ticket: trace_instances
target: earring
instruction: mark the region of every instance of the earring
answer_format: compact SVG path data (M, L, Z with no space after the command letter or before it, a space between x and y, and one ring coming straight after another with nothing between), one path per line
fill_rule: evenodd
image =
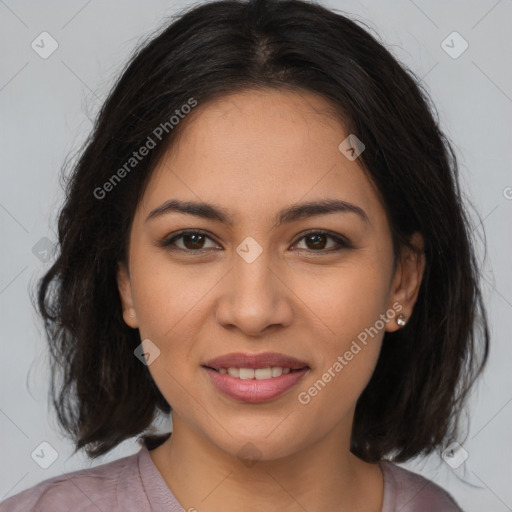
M396 320L397 324L401 327L402 327L407 324L406 323L407 316L405 314L401 313L397 316Z

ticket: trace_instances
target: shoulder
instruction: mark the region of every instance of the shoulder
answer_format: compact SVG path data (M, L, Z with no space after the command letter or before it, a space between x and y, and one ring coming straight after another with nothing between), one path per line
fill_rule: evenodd
M379 462L384 475L385 488L384 495L384 504L382 512L395 512L395 510L400 510L400 512L431 512L434 510L437 512L463 512L451 495L438 485L426 478L416 473L400 467L393 463L386 461Z
M115 511L119 510L119 497L126 498L126 490L135 488L138 477L138 453L114 461L91 468L67 473L45 480L15 495L0 503L0 512L61 512L72 510L76 512L85 512L103 510Z

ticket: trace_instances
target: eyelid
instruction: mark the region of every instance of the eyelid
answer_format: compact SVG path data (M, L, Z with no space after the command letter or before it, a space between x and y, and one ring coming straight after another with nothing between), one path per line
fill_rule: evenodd
M295 245L308 235L317 234L325 236L332 239L336 242L337 247L328 249L311 250L307 249L294 249L301 251L306 251L310 253L326 254L334 252L344 249L350 249L355 248L348 238L340 234L331 232L328 230L317 228L318 229L313 228L299 234L292 245ZM207 232L200 229L185 229L169 237L166 237L156 244L164 249L193 254L201 254L212 248L192 250L182 249L173 245L175 241L186 235L195 234L203 235L214 242L219 243Z

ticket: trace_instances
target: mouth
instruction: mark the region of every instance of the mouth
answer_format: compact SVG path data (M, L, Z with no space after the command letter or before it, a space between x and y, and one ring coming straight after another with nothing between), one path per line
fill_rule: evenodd
M219 391L233 399L244 402L255 403L263 402L279 397L296 385L311 369L308 364L293 357L281 354L268 352L260 355L237 353L221 356L206 362L201 365L209 375L210 381Z
M278 366L262 368L251 368L225 367L215 368L204 365L203 367L214 371L221 374L226 374L234 378L245 380L253 379L258 380L264 380L281 377L283 375L298 372L309 369L309 366L305 366L300 368L280 367Z

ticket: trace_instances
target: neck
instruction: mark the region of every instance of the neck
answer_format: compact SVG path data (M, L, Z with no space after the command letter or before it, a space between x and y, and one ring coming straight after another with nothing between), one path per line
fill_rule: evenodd
M380 512L382 506L383 484L382 474L377 464L368 464L353 455L349 449L350 429L340 426L319 440L287 456L272 460L263 460L254 445L247 443L241 451L234 455L227 453L201 434L187 427L180 417L173 413L173 432L170 438L150 453L152 460L175 497L186 510L209 512L221 510L225 512L243 511L277 510L285 512L313 512L326 510Z

